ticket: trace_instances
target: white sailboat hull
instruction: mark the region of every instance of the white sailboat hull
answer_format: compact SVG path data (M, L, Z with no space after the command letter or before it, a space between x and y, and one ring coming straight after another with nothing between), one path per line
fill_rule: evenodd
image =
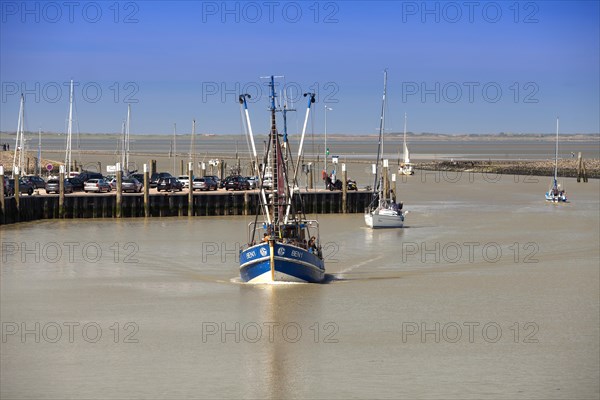
M400 211L397 212L392 210L385 209L383 210L377 210L369 212L366 212L364 216L366 225L372 228L403 228L404 217L403 213Z
M399 174L406 175L413 175L414 173L414 171L412 165L401 165L398 170Z

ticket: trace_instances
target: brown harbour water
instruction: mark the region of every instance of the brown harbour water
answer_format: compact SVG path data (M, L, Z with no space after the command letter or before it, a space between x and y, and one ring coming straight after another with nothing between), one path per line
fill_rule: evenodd
M577 184L573 178L563 180L571 203L546 205L543 196L550 178L423 171L399 181L398 192L408 213L404 230L367 230L361 214L319 216L329 281L325 284L249 285L239 283L236 253L251 217L172 218L159 219L43 221L2 227L0 398L291 398L590 399L599 397L600 318L600 181Z

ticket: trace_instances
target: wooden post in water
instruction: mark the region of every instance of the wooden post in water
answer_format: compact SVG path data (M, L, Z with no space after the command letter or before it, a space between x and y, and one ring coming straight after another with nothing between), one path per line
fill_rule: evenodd
M244 194L243 214L244 215L249 215L250 200L250 196L248 192L246 191Z
M189 175L188 173L189 178L188 199L188 216L192 216L194 215L193 190L193 162L189 162L188 165Z
M3 215L5 215L5 200L4 195L5 197L4 188L4 168L1 164L0 167L0 204L1 210Z
M20 205L20 184L19 180L20 176L20 172L18 167L15 167L14 178L14 195L17 212L17 215L19 215Z
M313 189L313 172L312 163L309 163L308 166L309 170L308 172L308 176L309 182L308 183L309 189Z
M397 197L397 178L395 173L393 174L392 174L393 192L392 200L395 202L398 202Z
M184 167L184 161L182 158L180 161L180 175L184 175L185 174Z
M346 165L344 162L342 165L342 213L347 213L347 176Z
M388 172L389 162L388 164L388 159L384 159L383 162L382 176L383 180L383 195L386 200L389 196L389 187Z
M120 163L116 163L116 177L117 181L116 206L116 218L121 218L122 216L122 169Z
M150 175L152 175L157 172L156 166L157 162L155 159L151 159L153 160L150 160Z
M580 182L582 178L585 184L586 183L588 182L587 174L584 161L583 162L582 153L578 151L578 163L577 174L578 172L577 178L577 182Z
M64 189L65 169L65 165L60 165L59 170L59 218L64 218L65 214L64 200L65 196Z
M150 217L149 196L149 184L150 184L149 180L148 165L144 163L144 180L143 184L144 192L144 214L146 218Z

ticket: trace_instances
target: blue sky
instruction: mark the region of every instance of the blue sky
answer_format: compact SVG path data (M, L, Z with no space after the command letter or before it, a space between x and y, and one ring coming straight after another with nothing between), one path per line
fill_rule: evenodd
M132 102L132 133L171 133L176 122L178 133L190 133L192 119L196 117L198 133L240 134L241 128L236 93L244 89L254 95L250 108L254 130L264 133L268 127L266 87L260 77L272 74L286 76L279 82L289 89L288 96L298 98L298 90L319 92L311 128L316 134L324 131L324 105L334 108L328 114L328 133L374 134L378 125L384 67L389 73L388 131L401 131L405 111L409 117L408 131L446 133L553 132L556 115L561 117L561 133L600 133L600 10L598 1L570 2L473 2L386 2L343 1L339 2L192 2L80 2L70 10L64 2L2 2L0 34L1 131L16 131L20 90L26 90L26 129L64 132L68 108L68 89L66 84L71 78L78 82L74 95L80 132L119 132L128 102ZM303 99L290 122L290 132L298 132L306 109Z

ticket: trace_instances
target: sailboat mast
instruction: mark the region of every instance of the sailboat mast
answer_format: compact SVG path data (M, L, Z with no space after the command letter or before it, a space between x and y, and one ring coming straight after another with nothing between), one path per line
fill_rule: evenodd
M379 176L378 175L380 166L379 164L381 161L383 149L383 138L385 118L386 90L387 92L387 68L384 71L384 87L382 99L382 106L380 119L379 136L378 146L376 167L375 172L375 178L373 188L374 192L373 196L375 196L378 190L378 180Z
M71 162L72 144L72 134L73 112L73 80L71 80L70 85L70 91L69 112L67 134L67 138L65 160L65 168L66 176L68 177L70 176L71 168L72 160Z
M122 170L128 173L129 169L129 163L130 141L130 132L131 110L131 106L129 103L128 105L127 120L126 124L125 133L125 137L124 158L124 162L122 168Z
M21 169L23 164L22 161L23 148L24 144L23 142L24 118L24 96L25 95L21 94L20 106L18 120L17 133L15 142L15 146L13 160L12 176L14 177L15 173L15 168L19 168L19 173L22 173ZM19 156L17 160L17 153L19 150Z
M173 174L176 175L176 123L174 123L173 134Z
M39 128L38 137L38 156L37 171L36 171L38 175L41 175L42 168L41 153L41 127Z
M196 125L196 121L197 120L193 119L192 130L190 146L189 161L190 162L192 162L192 166L194 162L193 158L195 153L194 144L195 133ZM193 179L191 176L190 179Z
M554 184L556 187L557 183L557 174L558 154L558 145L559 125L559 119L557 116L556 123L556 135L555 154L555 160L554 179Z

